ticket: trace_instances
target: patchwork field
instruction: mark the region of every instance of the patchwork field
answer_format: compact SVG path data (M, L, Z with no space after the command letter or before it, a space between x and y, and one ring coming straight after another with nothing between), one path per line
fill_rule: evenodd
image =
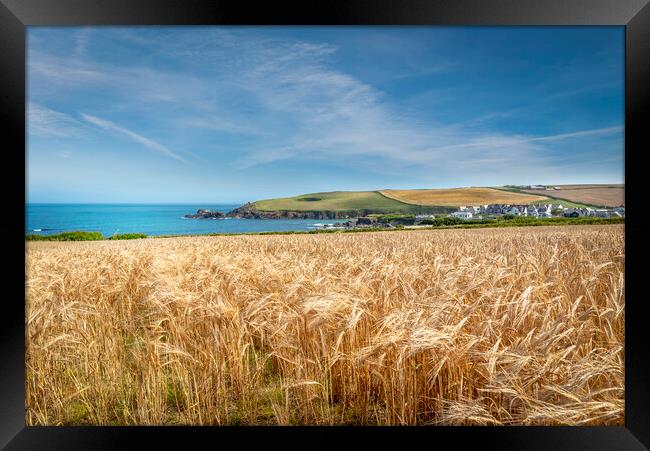
M265 211L287 210L292 211L339 211L365 209L375 209L379 210L383 209L391 211L407 210L410 207L401 202L387 198L375 191L361 191L357 192L349 191L339 191L335 192L317 193L305 194L293 197L272 199L256 201L255 206L258 210Z
M624 421L624 226L612 225L308 235L194 237L92 242L28 242L26 250L26 424L31 425L93 424L437 424L507 425L512 424L622 425Z
M560 185L560 190L551 191L548 195L559 199L563 199L584 204L607 207L616 207L625 203L625 189L624 185ZM521 190L528 193L539 193L539 190Z
M431 189L409 190L384 190L380 192L385 196L406 203L417 205L425 205L448 206L494 204L529 204L549 199L542 195L516 193L490 188L454 188L452 189Z

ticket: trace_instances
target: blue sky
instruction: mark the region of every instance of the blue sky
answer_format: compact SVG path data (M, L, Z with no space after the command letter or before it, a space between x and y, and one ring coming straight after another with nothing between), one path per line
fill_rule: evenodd
M28 106L27 192L28 202L233 203L319 191L424 188L542 183L623 183L624 177L624 28L620 27L69 27L28 29Z

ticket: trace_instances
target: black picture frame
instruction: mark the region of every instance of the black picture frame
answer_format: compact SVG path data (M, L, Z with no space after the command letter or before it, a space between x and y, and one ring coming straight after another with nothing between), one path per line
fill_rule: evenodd
M644 236L642 161L649 127L650 53L650 6L646 0L414 0L399 2L384 0L356 0L279 4L275 2L188 0L113 0L0 0L0 121L5 142L4 159L9 161L0 180L6 212L1 222L3 259L8 264L2 274L4 290L3 326L0 330L0 447L10 450L85 449L109 449L134 447L143 440L149 448L185 446L197 440L206 440L213 446L230 448L229 440L235 440L239 447L247 447L255 439L257 446L310 447L314 443L329 446L350 443L348 436L352 433L368 447L393 441L400 445L421 443L436 446L448 441L456 448L471 445L484 449L591 450L635 450L650 449L649 347L645 345L643 305L646 301L642 295L643 257L647 240ZM625 27L626 45L625 141L626 217L626 282L629 301L626 305L625 357L625 427L459 427L390 428L370 427L348 428L305 427L289 428L257 427L25 427L25 309L20 300L24 293L25 250L24 245L25 172L19 168L26 163L20 149L25 150L25 47L27 26L104 25L173 25L231 24L266 25L614 25ZM280 438L280 434L293 436L300 433L302 440Z

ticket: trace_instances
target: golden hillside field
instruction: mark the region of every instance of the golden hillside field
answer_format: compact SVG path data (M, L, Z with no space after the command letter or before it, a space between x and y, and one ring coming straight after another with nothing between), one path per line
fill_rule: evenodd
M94 242L31 242L27 244L27 345L26 420L28 425L93 424L466 424L479 425L542 424L597 425L624 424L624 226L610 225L305 235L195 237Z
M625 186L618 184L616 185L561 185L559 190L550 191L549 194L556 198L591 205L606 207L617 207L625 204ZM537 190L521 190L528 193L533 193Z
M454 188L452 189L432 189L410 190L384 190L379 192L385 196L406 203L418 205L437 206L451 206L468 205L466 206L489 204L527 204L547 199L544 195L524 194L511 192L490 188Z

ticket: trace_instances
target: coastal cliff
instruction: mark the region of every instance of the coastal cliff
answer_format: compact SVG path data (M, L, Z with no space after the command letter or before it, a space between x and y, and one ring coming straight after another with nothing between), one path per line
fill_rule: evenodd
M218 211L214 211L203 209L199 209L196 214L190 214L184 215L185 218L192 219L215 219L224 218L226 215L223 213Z
M361 216L363 212L341 211L290 211L286 210L268 211L263 211L256 209L254 203L248 203L240 207L234 209L226 214L227 217L251 219L339 219L345 219L353 217Z
M255 219L310 219L317 220L348 219L364 217L373 214L392 214L401 213L387 208L371 208L331 210L311 210L305 211L280 209L274 210L259 210L254 202L249 202L226 213L204 209L200 209L194 214L188 214L183 217L187 218L198 219L217 219L232 218ZM447 214L454 211L454 207L412 206L411 211L406 211L407 214Z

